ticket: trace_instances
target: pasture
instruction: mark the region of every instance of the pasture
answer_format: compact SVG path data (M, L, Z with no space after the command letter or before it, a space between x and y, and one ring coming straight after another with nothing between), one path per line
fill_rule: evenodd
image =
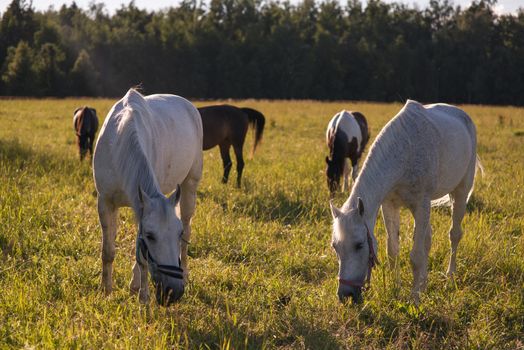
M509 107L463 106L477 125L478 151L486 171L484 177L478 176L463 224L465 234L458 251L456 280L444 277L449 257L448 231L451 221L448 208L432 210L433 243L430 255L428 287L418 308L409 299L412 277L409 261L413 222L407 210L401 213L400 269L396 273L387 267L385 230L380 217L375 230L379 244L378 259L383 263L377 267L363 305L340 304L336 295L338 261L330 246L331 220L324 169L327 152L324 137L326 125L335 112L345 108L362 112L368 120L372 142L384 124L399 111L401 104L378 104L353 102L267 101L236 101L232 104L256 108L266 115L264 138L253 159L248 159L253 139L250 131L244 150L246 161L241 189L237 189L232 179L226 186L221 183L222 165L218 148L205 152L203 179L199 188L189 255L190 282L181 301L166 310L153 301L148 309L127 291L134 259L136 230L130 208L121 211L114 269L114 293L106 298L101 290L101 239L90 163L79 164L71 113L82 104L97 108L101 123L114 100L102 99L33 100L29 99L0 100L0 348L159 348L294 348L326 349L347 348L407 348L426 349L483 348L511 349L524 348L524 109ZM339 207L350 193L336 195L335 202ZM231 179L236 177L234 162Z

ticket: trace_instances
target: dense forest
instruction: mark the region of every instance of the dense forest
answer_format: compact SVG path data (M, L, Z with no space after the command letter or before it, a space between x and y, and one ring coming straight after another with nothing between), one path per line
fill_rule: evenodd
M122 96L130 86L141 84L145 93L168 92L194 98L254 98L400 101L411 98L426 102L433 101L523 105L524 101L524 9L513 15L499 15L494 12L494 0L479 0L464 10L447 0L431 0L427 8L419 9L400 4L387 4L378 0L370 0L365 7L359 0L349 0L346 4L332 0L318 2L307 0L294 4L287 1L235 0L212 0L208 2L184 0L175 7L153 12L140 9L131 2L110 15L102 3L92 3L89 9L81 9L74 3L40 12L25 0L13 0L0 16L0 95L16 96Z

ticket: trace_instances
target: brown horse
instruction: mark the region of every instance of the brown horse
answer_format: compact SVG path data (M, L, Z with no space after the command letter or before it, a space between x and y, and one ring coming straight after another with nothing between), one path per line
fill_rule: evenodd
M243 152L243 146L249 125L253 126L255 133L255 138L252 150L252 156L262 137L265 123L265 118L262 113L250 108L240 108L229 105L215 105L198 108L202 119L203 127L203 149L207 150L219 145L224 171L222 182L227 183L232 164L229 152L230 147L233 146L237 162L237 187L240 187L242 172L244 167Z
M93 153L93 146L95 135L98 129L98 118L95 109L85 106L76 109L74 113L74 127L77 138L77 141L79 149L80 161L82 161L86 154L88 150L92 159Z

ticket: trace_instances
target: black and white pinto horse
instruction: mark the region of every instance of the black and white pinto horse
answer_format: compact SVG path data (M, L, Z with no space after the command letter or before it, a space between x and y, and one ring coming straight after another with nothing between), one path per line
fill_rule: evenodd
M350 112L343 110L335 115L331 120L328 125L326 133L326 140L329 150L329 154L326 158L327 167L326 172L328 186L331 196L340 188L340 177L344 175L343 191L348 190L348 180L349 170L347 158L351 161L352 171L352 179L355 180L358 174L358 161L361 157L366 145L369 140L369 134L367 122L364 116L358 112Z

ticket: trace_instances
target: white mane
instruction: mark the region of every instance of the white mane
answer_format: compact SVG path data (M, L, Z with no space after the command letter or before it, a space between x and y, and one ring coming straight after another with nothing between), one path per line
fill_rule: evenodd
M148 142L154 135L150 121L152 114L145 100L141 94L135 90L130 89L123 99L124 109L120 112L121 116L119 119L117 131L119 135L116 142L113 156L116 162L117 171L121 174L124 190L129 198L131 199L133 208L138 209L139 205L138 200L138 186L151 197L155 197L160 193L159 186L153 170L146 156L146 152L150 147Z
M377 136L371 147L360 174L355 183L354 190L344 205L345 210L355 205L358 196L363 197L363 192L367 195L378 192L376 188L390 182L390 178L398 176L398 172L403 171L405 162L410 156L412 144L411 139L416 139L415 135L420 132L421 129L431 127L426 117L422 115L424 107L416 101L408 100L405 105L394 118L387 123Z

